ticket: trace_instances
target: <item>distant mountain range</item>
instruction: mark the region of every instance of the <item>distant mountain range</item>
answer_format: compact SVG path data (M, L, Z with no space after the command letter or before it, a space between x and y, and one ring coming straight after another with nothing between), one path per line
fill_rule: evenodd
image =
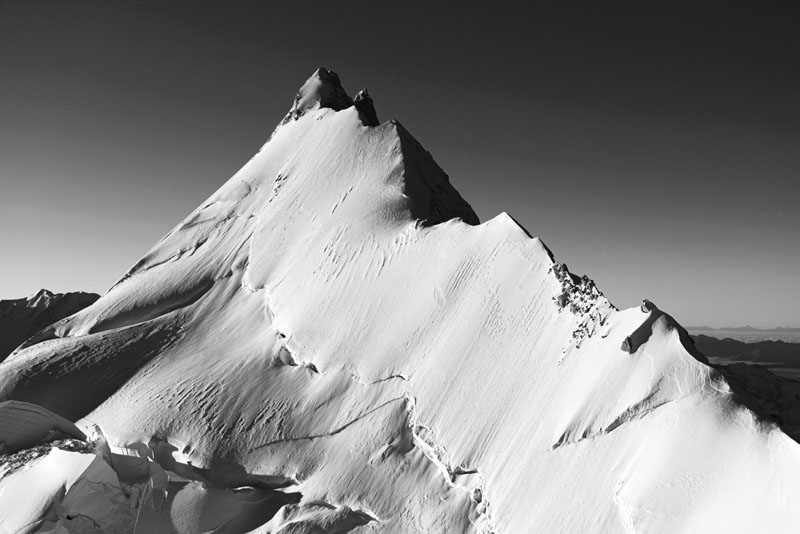
M743 341L729 338L721 339L701 334L691 334L696 348L713 363L726 365L731 363L740 362L760 365L781 376L795 380L800 380L800 343L786 342L779 340Z
M89 306L99 298L98 294L84 292L64 293L54 293L46 289L42 289L30 297L11 300L0 300L0 363L4 360L15 348L42 329Z

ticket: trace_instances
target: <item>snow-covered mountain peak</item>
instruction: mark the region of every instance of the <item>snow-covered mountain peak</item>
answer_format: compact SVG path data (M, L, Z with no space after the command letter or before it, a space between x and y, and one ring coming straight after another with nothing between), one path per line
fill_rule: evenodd
M226 523L182 529L144 500L133 503L121 497L125 510L139 510L166 532L346 532L423 533L800 531L800 448L784 434L800 428L794 419L781 419L795 392L764 379L761 397L747 395L750 379L713 368L692 353L683 329L650 302L624 311L615 309L588 277L575 275L505 212L482 224L427 151L396 120L379 124L367 91L350 100L335 73L321 68L303 85L287 118L249 162L151 249L106 295L84 310L37 334L0 366L0 399L30 403L78 425L89 436L98 427L108 448L137 461L152 492L166 470L191 484L163 489L173 517L189 517L244 496L240 487L254 488L254 498L280 500L270 516L260 504ZM21 477L0 487L0 505L29 480ZM13 525L25 525L40 518L32 508ZM41 489L40 502L61 499ZM56 477L52 492L68 485ZM12 405L14 418L28 405ZM54 459L39 464L46 473Z
M338 111L353 106L353 100L342 87L338 74L321 66L309 78L298 91L291 108L284 120L284 122L298 118L314 107L329 108Z
M48 290L43 288L38 291L27 298L28 304L30 306L37 306L41 304L45 304L54 297L54 293Z

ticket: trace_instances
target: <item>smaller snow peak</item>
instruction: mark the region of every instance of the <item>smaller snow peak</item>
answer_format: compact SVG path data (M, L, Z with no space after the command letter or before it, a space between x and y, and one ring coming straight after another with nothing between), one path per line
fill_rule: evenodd
M352 106L353 102L342 86L338 74L320 66L299 90L294 100L292 108L282 122L282 124L297 119L316 106L323 108L328 108L338 111Z
M685 329L670 315L659 309L655 304L645 298L640 307L640 311L649 315L637 329L624 339L620 349L626 353L633 354L637 352L651 337L654 334L655 324L660 323L665 331L677 331L680 342L686 352L701 363L708 364L708 360L696 347L691 337Z
M647 299L643 299L642 303L640 307L641 311L644 313L649 313L653 311L658 311L658 307L652 302Z
M376 111L374 107L374 103L366 88L362 88L356 95L354 99L354 104L359 113L363 123L368 126L376 127L380 124Z
M626 353L633 354L637 352L641 346L645 344L650 338L653 333L655 323L661 319L664 324L665 329L672 330L678 326L674 319L657 308L651 301L644 299L640 307L640 312L649 314L637 329L624 339L620 349Z
M32 305L37 305L45 303L54 297L54 293L48 290L43 288L38 291L34 294L28 297L27 301Z
M524 227L511 215L504 211L500 213L497 218L506 222L505 223L515 230L523 233L528 239L533 239L533 237L528 230Z

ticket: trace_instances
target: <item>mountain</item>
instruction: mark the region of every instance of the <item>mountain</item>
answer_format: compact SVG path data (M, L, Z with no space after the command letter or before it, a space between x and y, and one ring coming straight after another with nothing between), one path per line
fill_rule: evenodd
M800 450L794 392L788 384L709 364L677 322L650 302L618 311L588 277L574 274L505 213L482 224L426 150L397 121L381 122L366 91L351 100L333 72L321 68L302 86L290 110L261 150L213 195L172 230L93 305L35 335L0 366L0 408L16 417L35 406L41 422L65 418L86 434L21 446L8 458L0 489L1 525L9 531L181 532L273 533L418 532L792 532L800 530Z
M796 380L800 378L800 343L790 343L778 340L769 340L753 342L744 342L728 338L721 339L700 334L692 336L695 345L703 354L716 363L747 362L763 365L775 374Z
M689 331L708 331L712 332L716 331L751 332L800 332L800 328L786 327L778 327L767 329L758 328L747 325L748 326L714 328L707 326L690 326L684 327Z
M761 329L748 329L744 328L728 329L704 329L701 327L688 327L687 330L693 336L703 336L715 338L719 340L730 339L750 344L767 341L780 341L791 344L796 344L800 343L800 332L790 328L779 328L767 330Z
M80 292L57 294L44 289L27 298L0 301L0 363L4 360L16 347L40 330L60 320L81 310L95 302L100 296L96 294Z

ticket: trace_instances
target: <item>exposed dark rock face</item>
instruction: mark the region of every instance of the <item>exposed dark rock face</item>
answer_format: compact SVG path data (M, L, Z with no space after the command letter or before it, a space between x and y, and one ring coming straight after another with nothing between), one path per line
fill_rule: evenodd
M380 124L374 105L374 102L368 93L366 87L356 94L354 101L354 105L358 110L365 125L374 127Z

